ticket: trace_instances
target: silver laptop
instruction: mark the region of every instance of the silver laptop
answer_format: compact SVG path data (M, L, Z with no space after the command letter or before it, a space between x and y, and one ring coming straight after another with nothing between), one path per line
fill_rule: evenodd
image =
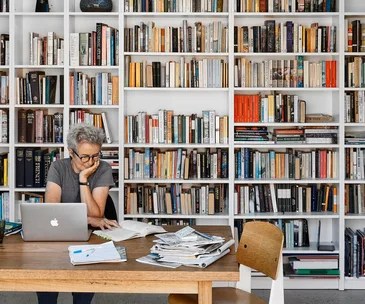
M22 223L22 235L24 241L85 241L89 240L91 232L88 230L87 217L87 208L86 204L80 203L24 203L20 204Z

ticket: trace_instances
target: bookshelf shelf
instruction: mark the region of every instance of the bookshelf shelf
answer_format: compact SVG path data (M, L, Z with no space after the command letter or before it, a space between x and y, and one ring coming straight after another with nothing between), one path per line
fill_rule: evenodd
M229 148L229 144L186 144L182 143L176 144L140 144L136 143L136 144L127 143L123 145L126 148L177 148L182 148L187 149L187 148L191 149L208 148Z
M171 214L124 214L125 219L126 218L164 218L168 219L172 218L185 219L192 219L190 218L199 219L207 219L212 220L223 219L227 219L230 217L227 215L198 215L194 214L190 215L174 214L170 215Z
M34 188L28 187L30 188L15 188L14 191L17 192L45 192L45 188Z
M333 122L325 123L321 122L315 123L288 123L282 122L284 123L234 123L234 126L258 126L277 127L296 127L294 126L301 127L321 126L325 127L338 126L336 127L340 126L340 123Z
M122 15L124 15L124 17L139 17L137 18L144 17L160 17L158 18L165 17L170 17L168 18L175 17L200 17L217 19L218 18L227 18L229 15L229 13L219 13L199 12L184 13L164 12L148 12L144 13L130 12L126 12Z
M275 144L275 149L284 149L289 148L304 149L302 148L310 149L317 148L330 149L339 148L339 144L284 144ZM248 148L273 148L273 144L260 144L259 142L254 144L246 144L235 142L234 147L237 148L245 147Z
M119 109L119 105L69 105L70 109Z
M347 56L365 56L365 52L345 52L344 55Z
M234 56L237 57L283 57L304 56L309 57L314 56L319 57L332 56L339 56L339 53L335 52L331 53L327 52L328 53L324 52L314 53L315 52L309 53L263 53L257 52L259 53L235 53Z
M226 57L230 54L226 53L203 53L191 52L193 53L185 52L180 52L182 53L176 52L125 52L124 55L135 56L180 56L205 57Z
M331 184L335 184L339 183L339 179L301 179L297 180L293 179L235 179L235 184L266 184L270 183L279 184L307 184L311 183L322 184L326 184L330 183Z
M72 17L94 17L98 18L109 17L118 17L119 15L119 13L117 12L104 12L106 13L100 12L69 12L69 16Z
M64 105L62 104L15 104L14 107L17 108L56 108L54 109L60 108L64 108Z
M309 247L296 247L289 249L285 248L283 249L283 253L284 255L289 254L316 254L318 253L317 248L317 243L311 242ZM339 253L338 244L337 246L335 245L336 248L335 251L324 251L323 253L337 254Z
M188 180L182 179L130 179L132 180L125 179L124 182L126 184L198 184L227 184L229 183L228 179L186 179Z
M47 69L64 69L64 66L60 65L15 65L15 69L31 69L35 70L36 69L40 70Z
M124 90L127 91L170 91L189 92L193 91L202 92L227 92L230 90L227 88L175 88L155 87L125 87Z
M365 180L360 180L362 179L358 180L347 180L347 179L343 182L346 184L365 184Z
M36 12L15 12L14 15L17 16L26 16L35 17L39 18L39 17L43 18L56 17L64 17L64 13L62 12L50 12L46 13Z
M244 13L234 12L234 17L242 18L245 17L262 17L291 18L315 18L313 19L322 18L328 18L339 17L341 13L334 12L336 13L329 13L325 12L323 13L313 12L293 13L289 12L281 13L276 13L272 12L272 13L267 12L249 13Z
M235 92L244 91L286 91L290 92L295 91L301 92L299 91L318 92L335 91L339 91L339 88L310 88L290 87L281 87L269 88L249 87L243 87L245 88L239 87L235 87L234 90Z
M46 147L59 148L63 148L64 146L64 144L60 143L16 143L15 142L14 147L18 148L23 147L25 148L30 147L41 147L48 148Z
M70 70L102 70L100 71L109 70L116 70L116 72L119 68L119 66L69 66Z
M364 220L365 218L365 214L348 214L344 216L345 220Z
M236 219L279 219L277 218L286 219L300 219L302 218L319 219L325 218L330 219L337 219L340 217L338 214L331 212L309 212L305 213L293 212L284 212L286 213L279 212L275 213L271 212L272 213L266 212L268 213L257 213L238 215L234 215L235 220Z

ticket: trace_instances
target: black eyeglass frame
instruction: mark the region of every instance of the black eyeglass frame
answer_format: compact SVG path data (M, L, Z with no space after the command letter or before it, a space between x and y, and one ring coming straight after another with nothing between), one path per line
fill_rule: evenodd
M86 163L90 161L91 157L95 162L95 158L97 159L101 159L103 155L101 151L97 154L89 156L91 155L87 155L81 156L73 149L72 148L73 153L79 158L82 163Z

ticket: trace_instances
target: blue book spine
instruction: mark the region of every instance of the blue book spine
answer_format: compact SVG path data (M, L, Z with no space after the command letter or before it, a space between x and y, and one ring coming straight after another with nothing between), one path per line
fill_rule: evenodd
M236 155L237 155L237 174L236 178L241 178L241 151L238 151Z
M144 157L144 178L150 178L150 155L151 153L150 148L145 148Z
M96 104L98 105L102 105L102 73L98 73L96 77L97 82L96 95Z

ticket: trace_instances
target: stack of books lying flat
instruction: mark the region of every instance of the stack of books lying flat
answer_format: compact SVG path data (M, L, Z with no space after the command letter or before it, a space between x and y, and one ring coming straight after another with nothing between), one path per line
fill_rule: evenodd
M223 238L218 236L212 236L205 234L199 232L189 226L188 226L174 233L168 233L156 235L158 239L153 242L157 243L150 249L151 254L137 259L138 262L165 267L176 268L182 265L187 266L205 268L230 252L230 248L234 243L233 239L227 241Z
M290 256L288 258L289 263L284 265L284 275L293 278L307 277L318 278L338 278L340 274L339 268L339 264L338 255L315 255L310 254L306 255L302 255Z
M6 221L5 226L5 233L4 235L6 236L18 233L19 232L22 230L22 224L20 223Z

